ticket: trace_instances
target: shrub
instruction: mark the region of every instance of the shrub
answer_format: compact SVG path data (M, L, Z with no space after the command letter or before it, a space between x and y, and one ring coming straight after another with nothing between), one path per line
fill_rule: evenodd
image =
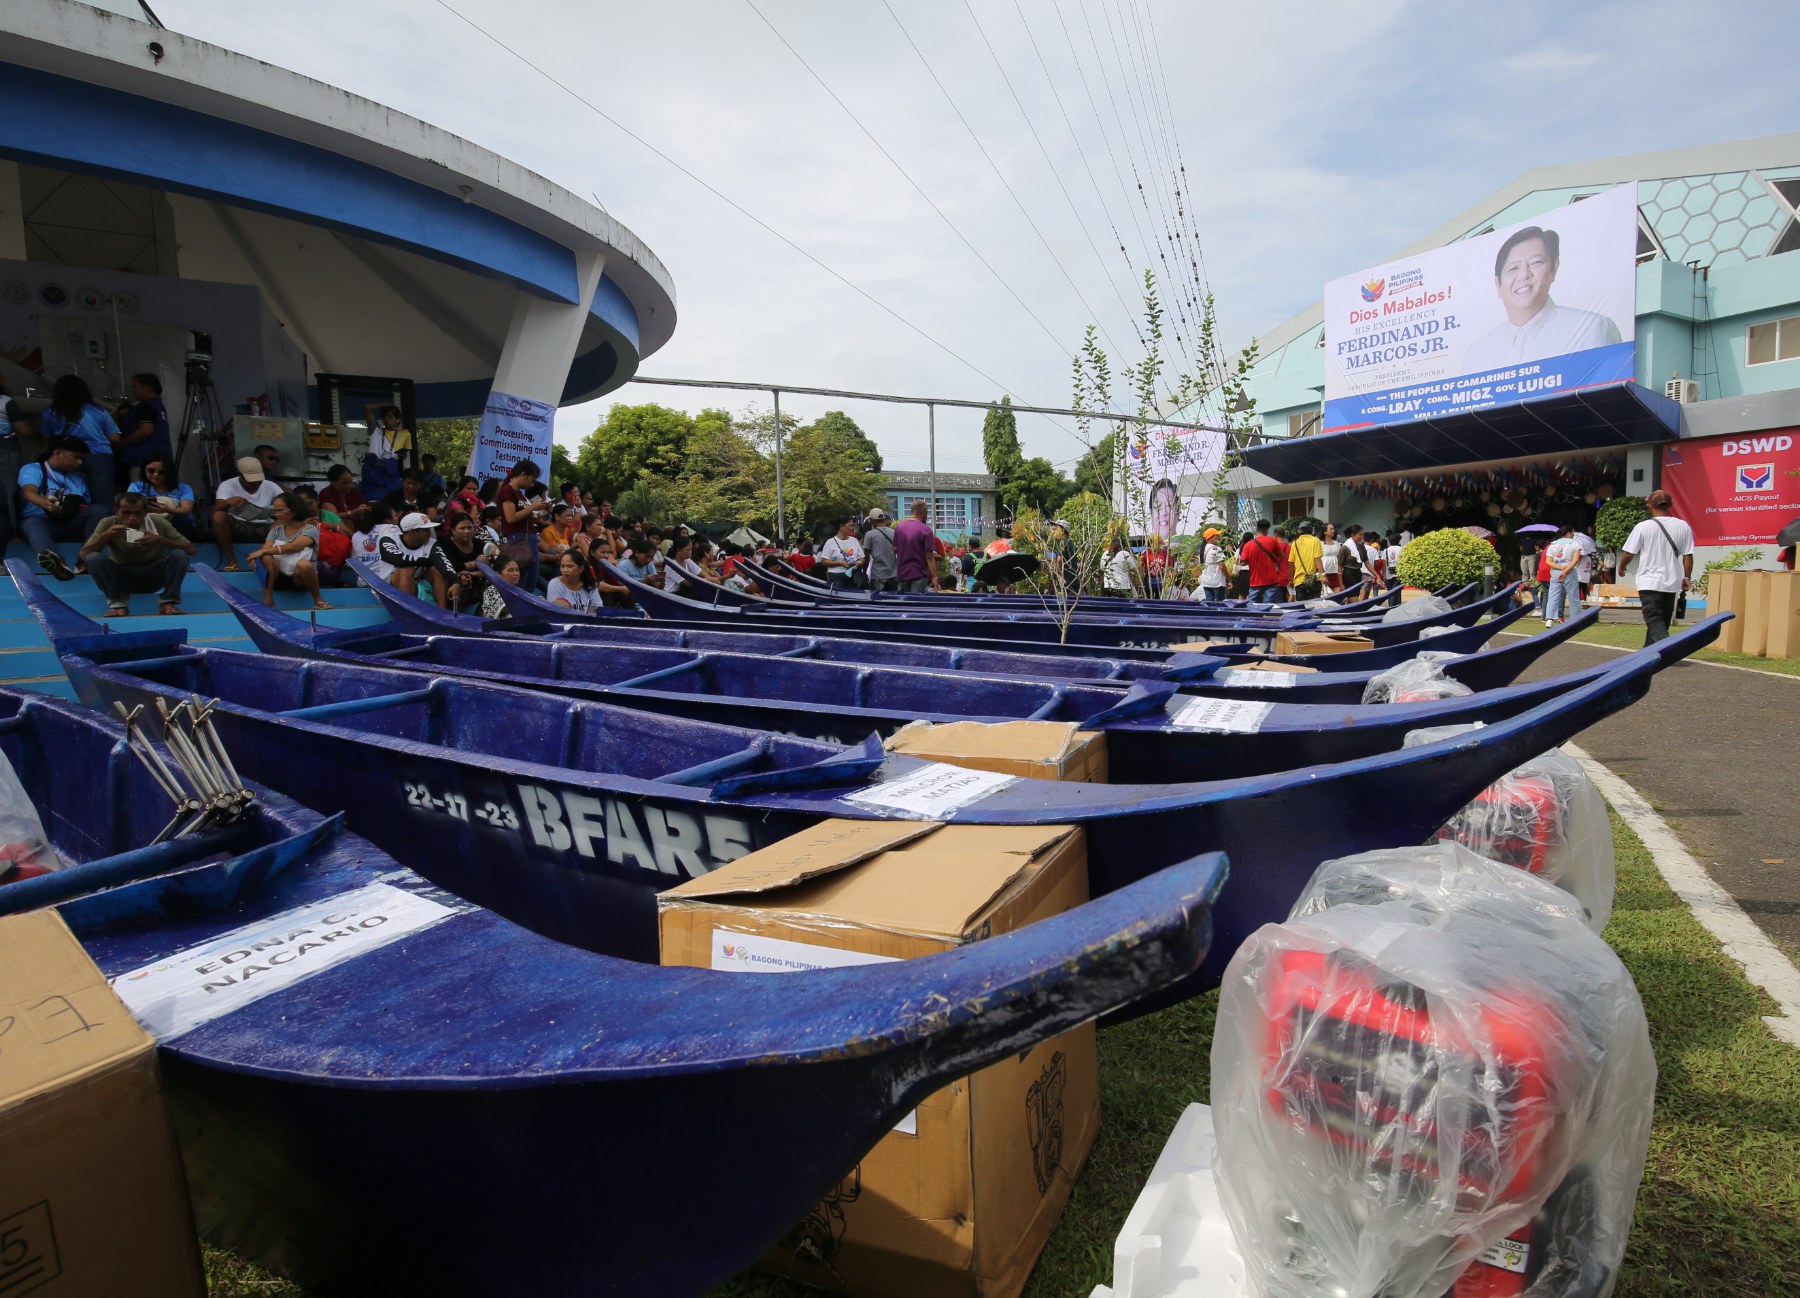
M1595 539L1600 546L1610 549L1622 549L1635 525L1652 516L1644 498L1618 495L1602 504L1596 516Z
M1457 527L1429 533L1416 538L1402 550L1397 573L1404 584L1428 590L1434 590L1447 585L1458 587L1481 580L1488 565L1497 563L1496 550L1487 542Z
M1324 529L1323 520L1310 516L1293 516L1274 524L1272 530L1283 539L1291 542L1298 536L1301 524L1311 524L1311 533L1316 537L1322 537Z

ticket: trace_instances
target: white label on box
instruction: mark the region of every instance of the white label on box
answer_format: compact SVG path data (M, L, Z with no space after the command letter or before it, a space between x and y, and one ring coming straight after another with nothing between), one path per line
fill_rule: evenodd
M957 809L977 801L1018 780L1017 776L941 763L929 763L912 775L870 787L845 796L844 801L909 813L931 819L940 819Z
M1219 684L1231 687L1280 688L1293 687L1297 674L1283 671L1238 670L1225 670L1215 678Z
M290 910L113 978L110 984L140 1023L161 1041L177 1036L319 973L460 914L461 910L384 883L374 883L319 903Z
M1531 1246L1528 1241L1504 1239L1484 1250L1477 1259L1490 1266L1522 1275L1528 1270Z
M1191 697L1172 702L1169 728L1220 733L1257 733L1274 705L1270 703L1199 697Z
M786 973L831 968L839 968L894 962L897 958L751 934L715 927L711 933L711 968L716 971L735 972ZM916 1110L907 1114L893 1129L910 1135L917 1135Z

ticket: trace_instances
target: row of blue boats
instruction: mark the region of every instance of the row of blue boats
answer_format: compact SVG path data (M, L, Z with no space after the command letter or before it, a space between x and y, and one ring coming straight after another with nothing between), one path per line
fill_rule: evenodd
M203 567L261 653L190 643L182 631L123 632L75 613L16 561L8 568L86 707L0 691L0 743L70 867L0 888L0 914L54 904L159 1043L202 1233L322 1293L702 1293L759 1255L921 1098L954 1079L1083 1021L1138 1015L1216 986L1230 954L1261 924L1282 918L1321 860L1424 841L1499 776L1643 696L1656 672L1716 638L1722 616L1595 670L1519 685L1520 674L1596 615L1486 650L1485 642L1528 611L1512 592L1446 591L1450 614L1395 621L1388 596L1326 608L1087 601L1071 614L1020 596L840 596L790 571L766 600L724 592L703 602L638 587L639 611L581 615L499 582L512 618L492 623L440 610L364 573L391 620L378 628L326 629L267 608ZM656 897L663 889L830 819L927 818L979 825L1080 825L1094 900L1072 912L938 957L798 975L724 974L656 965ZM1113 784L1056 783L992 775L944 798L946 766L886 751L881 740L913 721L1064 721L1105 733ZM1369 679L1425 649L1472 694L1429 702L1363 705ZM1306 660L1317 672L1252 670L1277 633L1354 630L1370 648ZM696 1226L694 1168L754 1169L755 1188ZM169 762L207 774L188 833L171 839ZM1481 728L1406 749L1408 731L1479 721Z

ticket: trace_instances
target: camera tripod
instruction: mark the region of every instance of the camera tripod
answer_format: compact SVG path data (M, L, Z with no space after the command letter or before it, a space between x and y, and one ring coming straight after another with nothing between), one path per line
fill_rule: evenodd
M190 360L186 367L186 381L181 418L179 439L175 448L176 471L179 475L190 437L198 428L202 449L199 484L209 495L217 487L219 478L216 449L225 425L216 389L210 377L210 366Z

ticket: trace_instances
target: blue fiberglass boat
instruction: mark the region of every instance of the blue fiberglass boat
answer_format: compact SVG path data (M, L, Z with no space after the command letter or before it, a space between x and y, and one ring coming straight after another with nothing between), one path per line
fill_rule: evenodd
M1237 944L1258 926L1283 916L1318 862L1354 852L1421 843L1498 777L1645 694L1656 663L1639 657L1510 719L1442 741L1348 763L1197 783L1123 786L1030 780L885 754L875 737L850 748L446 676L146 642L142 634L113 635L55 599L16 560L11 570L82 700L97 707L199 697L218 700L213 721L245 772L321 809L344 811L351 828L395 853L426 838L442 850L417 866L433 883L561 940L649 960L655 954L654 893L827 818L947 820L975 824L1080 824L1087 830L1090 888L1099 896L1204 849L1228 852L1235 876L1214 909L1215 946L1198 974L1161 996L1169 1001L1214 985Z
M801 658L864 665L903 666L943 672L966 671L1018 679L1100 682L1171 680L1187 682L1186 691L1216 697L1266 698L1268 688L1284 688L1285 703L1358 703L1377 669L1345 670L1340 665L1347 654L1313 659L1314 670L1271 685L1272 676L1236 675L1219 670L1215 658L1232 652L1230 645L1197 658L1141 650L1119 651L1134 656L1109 658L1062 652L1060 646L1037 646L1032 653L979 649L981 641L921 636L906 639L797 634L792 631L727 630L654 622L568 622L553 625L535 618L492 621L440 609L434 603L401 592L366 569L362 577L392 620L389 627L342 630L312 627L311 646L358 645L358 651L379 653L404 647L399 640L377 646L370 638L393 634L483 636L756 654L767 659ZM1447 674L1476 691L1504 687L1544 654L1599 620L1599 610L1589 610L1575 618L1501 648L1481 651L1479 641L1462 636L1463 654L1442 663ZM1445 651L1444 637L1434 637L1435 643L1419 647ZM1483 624L1492 636L1498 623Z
M1217 856L1191 861L1066 914L941 956L780 976L655 967L564 946L439 890L339 824L262 788L225 851L218 837L145 861L169 801L121 741L122 729L72 704L0 689L0 743L72 868L0 888L0 914L54 901L107 978L156 1037L201 1232L323 1294L700 1294L755 1258L931 1090L1193 970L1207 945L1207 908L1225 873ZM756 1170L755 1188L695 1229L693 1216L670 1208L691 1199L695 1163ZM129 856L174 872L68 899Z
M399 636L379 628L333 632L322 642L302 619L263 606L203 565L195 571L227 604L262 653L485 680L677 716L842 743L855 743L872 732L885 738L913 722L1036 720L1073 723L1104 734L1113 784L1198 782L1226 772L1242 777L1372 757L1399 747L1409 729L1504 720L1606 673L1603 668L1464 697L1400 704L1289 704L1280 689L1262 689L1259 701L1222 710L1202 729L1203 707L1174 683L1143 682L1127 690L1118 685L1009 679L1004 677L657 647L462 636ZM1723 619L1714 619L1643 651L1664 666L1715 640Z

